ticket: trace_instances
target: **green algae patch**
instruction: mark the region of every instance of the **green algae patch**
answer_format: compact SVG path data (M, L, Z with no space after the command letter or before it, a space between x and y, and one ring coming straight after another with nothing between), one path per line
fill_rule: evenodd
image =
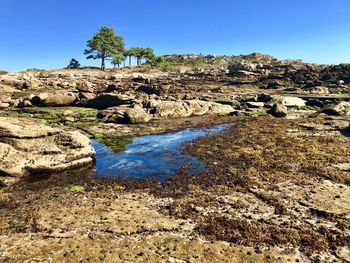
M43 124L52 125L58 124L57 125L76 122L96 122L97 116L98 111L95 109L79 107L32 107L34 108L14 109L9 112L2 114L3 115L15 117L28 117L33 118L40 119Z
M213 100L213 102L225 105L232 105L233 103L233 101L229 99L225 98L217 98Z
M94 139L98 142L101 143L105 145L115 153L123 151L126 149L126 145L132 143L132 139L131 139L127 137L123 137L119 136L115 137L111 136L95 135Z
M68 190L72 192L84 192L85 190L85 186L79 185L73 185L69 187L68 186Z

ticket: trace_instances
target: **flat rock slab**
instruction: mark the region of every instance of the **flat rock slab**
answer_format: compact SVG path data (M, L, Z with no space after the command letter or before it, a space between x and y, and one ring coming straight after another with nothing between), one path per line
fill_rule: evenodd
M18 177L22 177L33 173L46 172L57 172L68 169L81 167L93 163L95 153L87 137L76 131L65 131L42 125L30 120L10 118L5 117L0 119L0 175L4 175Z
M309 199L310 206L316 210L325 212L330 214L343 215L347 218L350 218L350 187L346 185L335 183L328 180L325 180L322 184L314 189L314 193Z

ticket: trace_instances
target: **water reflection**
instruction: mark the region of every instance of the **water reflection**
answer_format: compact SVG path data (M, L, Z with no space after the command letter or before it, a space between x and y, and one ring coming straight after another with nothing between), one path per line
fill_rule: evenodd
M140 178L155 174L158 176L159 180L163 180L168 177L174 175L180 167L187 164L192 165L193 169L197 170L203 167L198 158L190 155L181 151L181 146L184 142L193 140L199 137L220 132L227 128L230 124L223 124L207 128L195 129L189 129L177 132L158 135L151 135L135 138L132 143L126 146L126 151L115 153L102 144L95 141L91 142L96 152L96 161L95 176L122 177L133 177Z

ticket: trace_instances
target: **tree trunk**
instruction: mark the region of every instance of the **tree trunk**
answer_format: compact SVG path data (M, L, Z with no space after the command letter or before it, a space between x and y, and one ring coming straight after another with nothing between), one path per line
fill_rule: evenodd
M105 61L106 55L105 51L102 51L101 60L102 60L101 63L101 69L104 70L105 70Z
M137 65L139 66L141 64L140 61L140 57L137 57Z
M100 59L102 59L101 64L101 69L104 70L105 70L105 57L104 56Z

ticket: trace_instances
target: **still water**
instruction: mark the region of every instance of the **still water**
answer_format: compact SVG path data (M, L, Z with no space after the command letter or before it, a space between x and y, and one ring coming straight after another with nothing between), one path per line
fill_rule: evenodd
M170 176L175 175L177 170L184 165L191 165L193 172L202 169L203 165L198 158L181 151L181 147L184 142L192 141L196 138L221 132L230 126L228 123L207 128L193 129L188 129L177 132L157 135L149 135L135 138L132 143L127 145L125 151L115 153L102 144L92 140L92 144L96 152L96 161L95 176L118 177L132 177L140 178L152 175L157 175L159 180L163 180Z

